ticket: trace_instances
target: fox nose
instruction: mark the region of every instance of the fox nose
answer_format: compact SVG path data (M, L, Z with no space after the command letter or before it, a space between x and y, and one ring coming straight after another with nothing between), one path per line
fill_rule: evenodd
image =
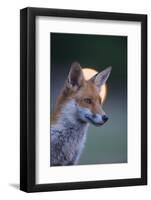
M105 115L104 116L103 114L102 119L105 123L108 119L109 118Z

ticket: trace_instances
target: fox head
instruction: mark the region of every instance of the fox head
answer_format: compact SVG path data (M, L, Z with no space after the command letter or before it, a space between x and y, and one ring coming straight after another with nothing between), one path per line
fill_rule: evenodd
M100 90L102 85L105 84L109 76L111 71L111 67L106 68L106 69L92 77L91 79L87 80L85 80L83 72L81 67L79 63L75 62L71 65L71 66L69 74L67 79L65 83L65 86L63 94L64 98L63 97L64 101L60 97L60 102L57 103L64 104L73 101L74 106L71 106L70 110L74 108L74 116L76 116L76 119L82 122L90 123L96 125L96 126L103 125L108 119L107 115L105 113L102 108L102 101L100 95L99 96Z

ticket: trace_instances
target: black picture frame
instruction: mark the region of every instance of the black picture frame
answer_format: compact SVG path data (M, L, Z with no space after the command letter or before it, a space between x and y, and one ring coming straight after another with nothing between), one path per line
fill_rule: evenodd
M20 14L20 190L27 192L36 192L49 191L81 189L97 188L112 187L131 186L136 185L147 185L147 15L139 14L131 14L119 13L103 12L85 11L56 9L40 8L35 8L29 7L27 8L21 9ZM142 87L141 94L141 178L124 179L112 180L107 180L78 182L49 184L35 184L35 174L36 170L35 155L36 152L35 147L35 103L36 99L35 92L35 78L36 80L35 73L36 69L35 62L35 20L37 16L47 16L62 17L75 18L92 19L115 20L137 22L141 22L141 89Z

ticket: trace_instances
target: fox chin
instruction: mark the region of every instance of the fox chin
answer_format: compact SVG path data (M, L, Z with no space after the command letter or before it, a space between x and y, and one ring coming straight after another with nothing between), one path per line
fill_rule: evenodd
M94 76L90 80L85 80L83 72L81 67L78 62L74 62L71 66L67 79L62 90L59 95L56 103L55 110L52 116L51 125L51 142L50 147L51 153L50 166L58 166L73 165L78 164L79 159L85 144L87 133L88 127L90 123L96 126L100 126L108 121L108 117L105 113L102 108L102 100L99 94L100 92L101 86L105 84L111 72L112 67L109 67Z

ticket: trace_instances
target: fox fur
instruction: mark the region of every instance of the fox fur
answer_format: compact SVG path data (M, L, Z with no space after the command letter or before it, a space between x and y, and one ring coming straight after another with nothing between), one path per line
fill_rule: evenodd
M100 126L104 124L108 119L105 113L102 108L101 103L101 98L99 94L101 86L106 83L111 71L111 67L109 67L100 73L96 75L89 80L85 80L84 77L81 66L78 62L74 62L71 66L70 71L68 77L60 94L57 100L55 111L52 116L51 131L51 153L50 166L58 166L73 165L78 164L79 159L85 143L87 134L87 130L90 123L96 126Z

